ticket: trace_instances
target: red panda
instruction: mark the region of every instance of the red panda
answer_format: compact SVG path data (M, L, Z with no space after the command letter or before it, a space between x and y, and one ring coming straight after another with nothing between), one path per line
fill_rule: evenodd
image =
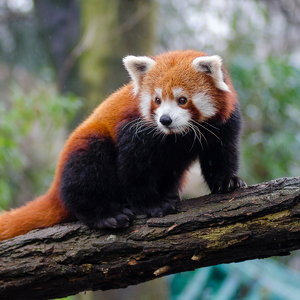
M156 57L126 56L123 61L132 81L117 91L96 108L92 114L70 135L60 156L53 183L47 193L24 206L4 213L0 217L0 241L26 233L31 230L73 220L80 220L94 228L120 228L127 227L136 214L146 214L151 217L158 217L175 212L181 184L185 173L194 161L199 160L204 178L212 193L226 192L245 185L244 181L237 177L239 157L239 137L241 125L241 116L236 94L219 55L208 56L204 53L190 50L169 52Z

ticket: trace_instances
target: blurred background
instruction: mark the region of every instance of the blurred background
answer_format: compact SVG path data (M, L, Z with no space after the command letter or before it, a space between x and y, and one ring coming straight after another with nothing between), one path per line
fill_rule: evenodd
M85 0L0 0L0 211L19 206L45 192L51 183L57 159L68 133L82 121L106 96L130 80L120 61L126 54L141 55L151 55L177 49L194 49L222 56L239 96L244 117L244 127L240 175L249 185L281 177L300 176L300 0L241 0L184 0ZM242 263L216 266L171 276L122 290L88 292L67 298L72 300L163 299L224 299L300 299L300 255L297 251L288 257L249 261ZM188 197L205 193L207 189L198 175L197 180L191 181L183 196ZM191 172L198 172L196 167Z

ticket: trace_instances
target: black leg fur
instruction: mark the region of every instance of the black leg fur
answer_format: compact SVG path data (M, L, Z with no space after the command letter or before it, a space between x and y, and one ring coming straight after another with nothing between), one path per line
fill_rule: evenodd
M116 151L114 146L109 140L105 140L94 137L87 139L87 146L71 154L65 166L62 174L61 189L61 196L67 208L80 220L93 227L102 228L108 227L115 228L129 226L129 223L133 216L131 211L125 204L118 180L116 165Z
M176 137L173 135L163 137L163 135L156 135L152 128L139 125L138 134L135 127L126 126L120 127L119 134L117 141L118 147L118 158L119 178L127 200L130 205L132 210L139 214L146 214L153 217L159 217L176 211L176 202L179 201L179 186L182 175L191 163L191 162L197 158L197 149L192 147L193 141L193 137L188 135L183 138Z
M199 157L201 165L202 173L212 193L227 192L240 187L246 186L243 180L237 177L239 158L239 139L241 124L241 116L239 108L237 106L236 109L229 120L225 123L219 124L216 122L210 122L211 126L206 123L206 127L210 130L205 133L207 143L203 143L203 148L199 153ZM201 130L204 134L204 129Z

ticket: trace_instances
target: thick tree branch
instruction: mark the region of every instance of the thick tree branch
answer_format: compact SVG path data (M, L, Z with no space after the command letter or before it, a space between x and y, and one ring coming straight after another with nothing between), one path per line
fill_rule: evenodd
M0 299L45 299L61 297L74 294L84 290L113 289L125 287L166 275L217 264L235 262L278 255L287 255L293 250L300 249L300 177L295 178L282 178L225 194L211 195L184 201L180 204L178 213L160 218L147 219L143 218L138 219L133 226L125 230L91 230L80 223L59 225L46 229L33 231L25 235L0 243Z

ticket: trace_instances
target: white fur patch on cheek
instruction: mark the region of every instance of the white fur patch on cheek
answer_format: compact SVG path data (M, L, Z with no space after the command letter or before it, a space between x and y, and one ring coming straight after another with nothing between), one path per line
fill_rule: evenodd
M204 93L196 93L192 98L193 103L203 116L207 118L214 116L216 114L217 110L215 106L213 101L210 96L209 96Z
M140 95L140 107L141 113L143 117L149 120L150 118L151 100L151 96L149 92L141 92Z

